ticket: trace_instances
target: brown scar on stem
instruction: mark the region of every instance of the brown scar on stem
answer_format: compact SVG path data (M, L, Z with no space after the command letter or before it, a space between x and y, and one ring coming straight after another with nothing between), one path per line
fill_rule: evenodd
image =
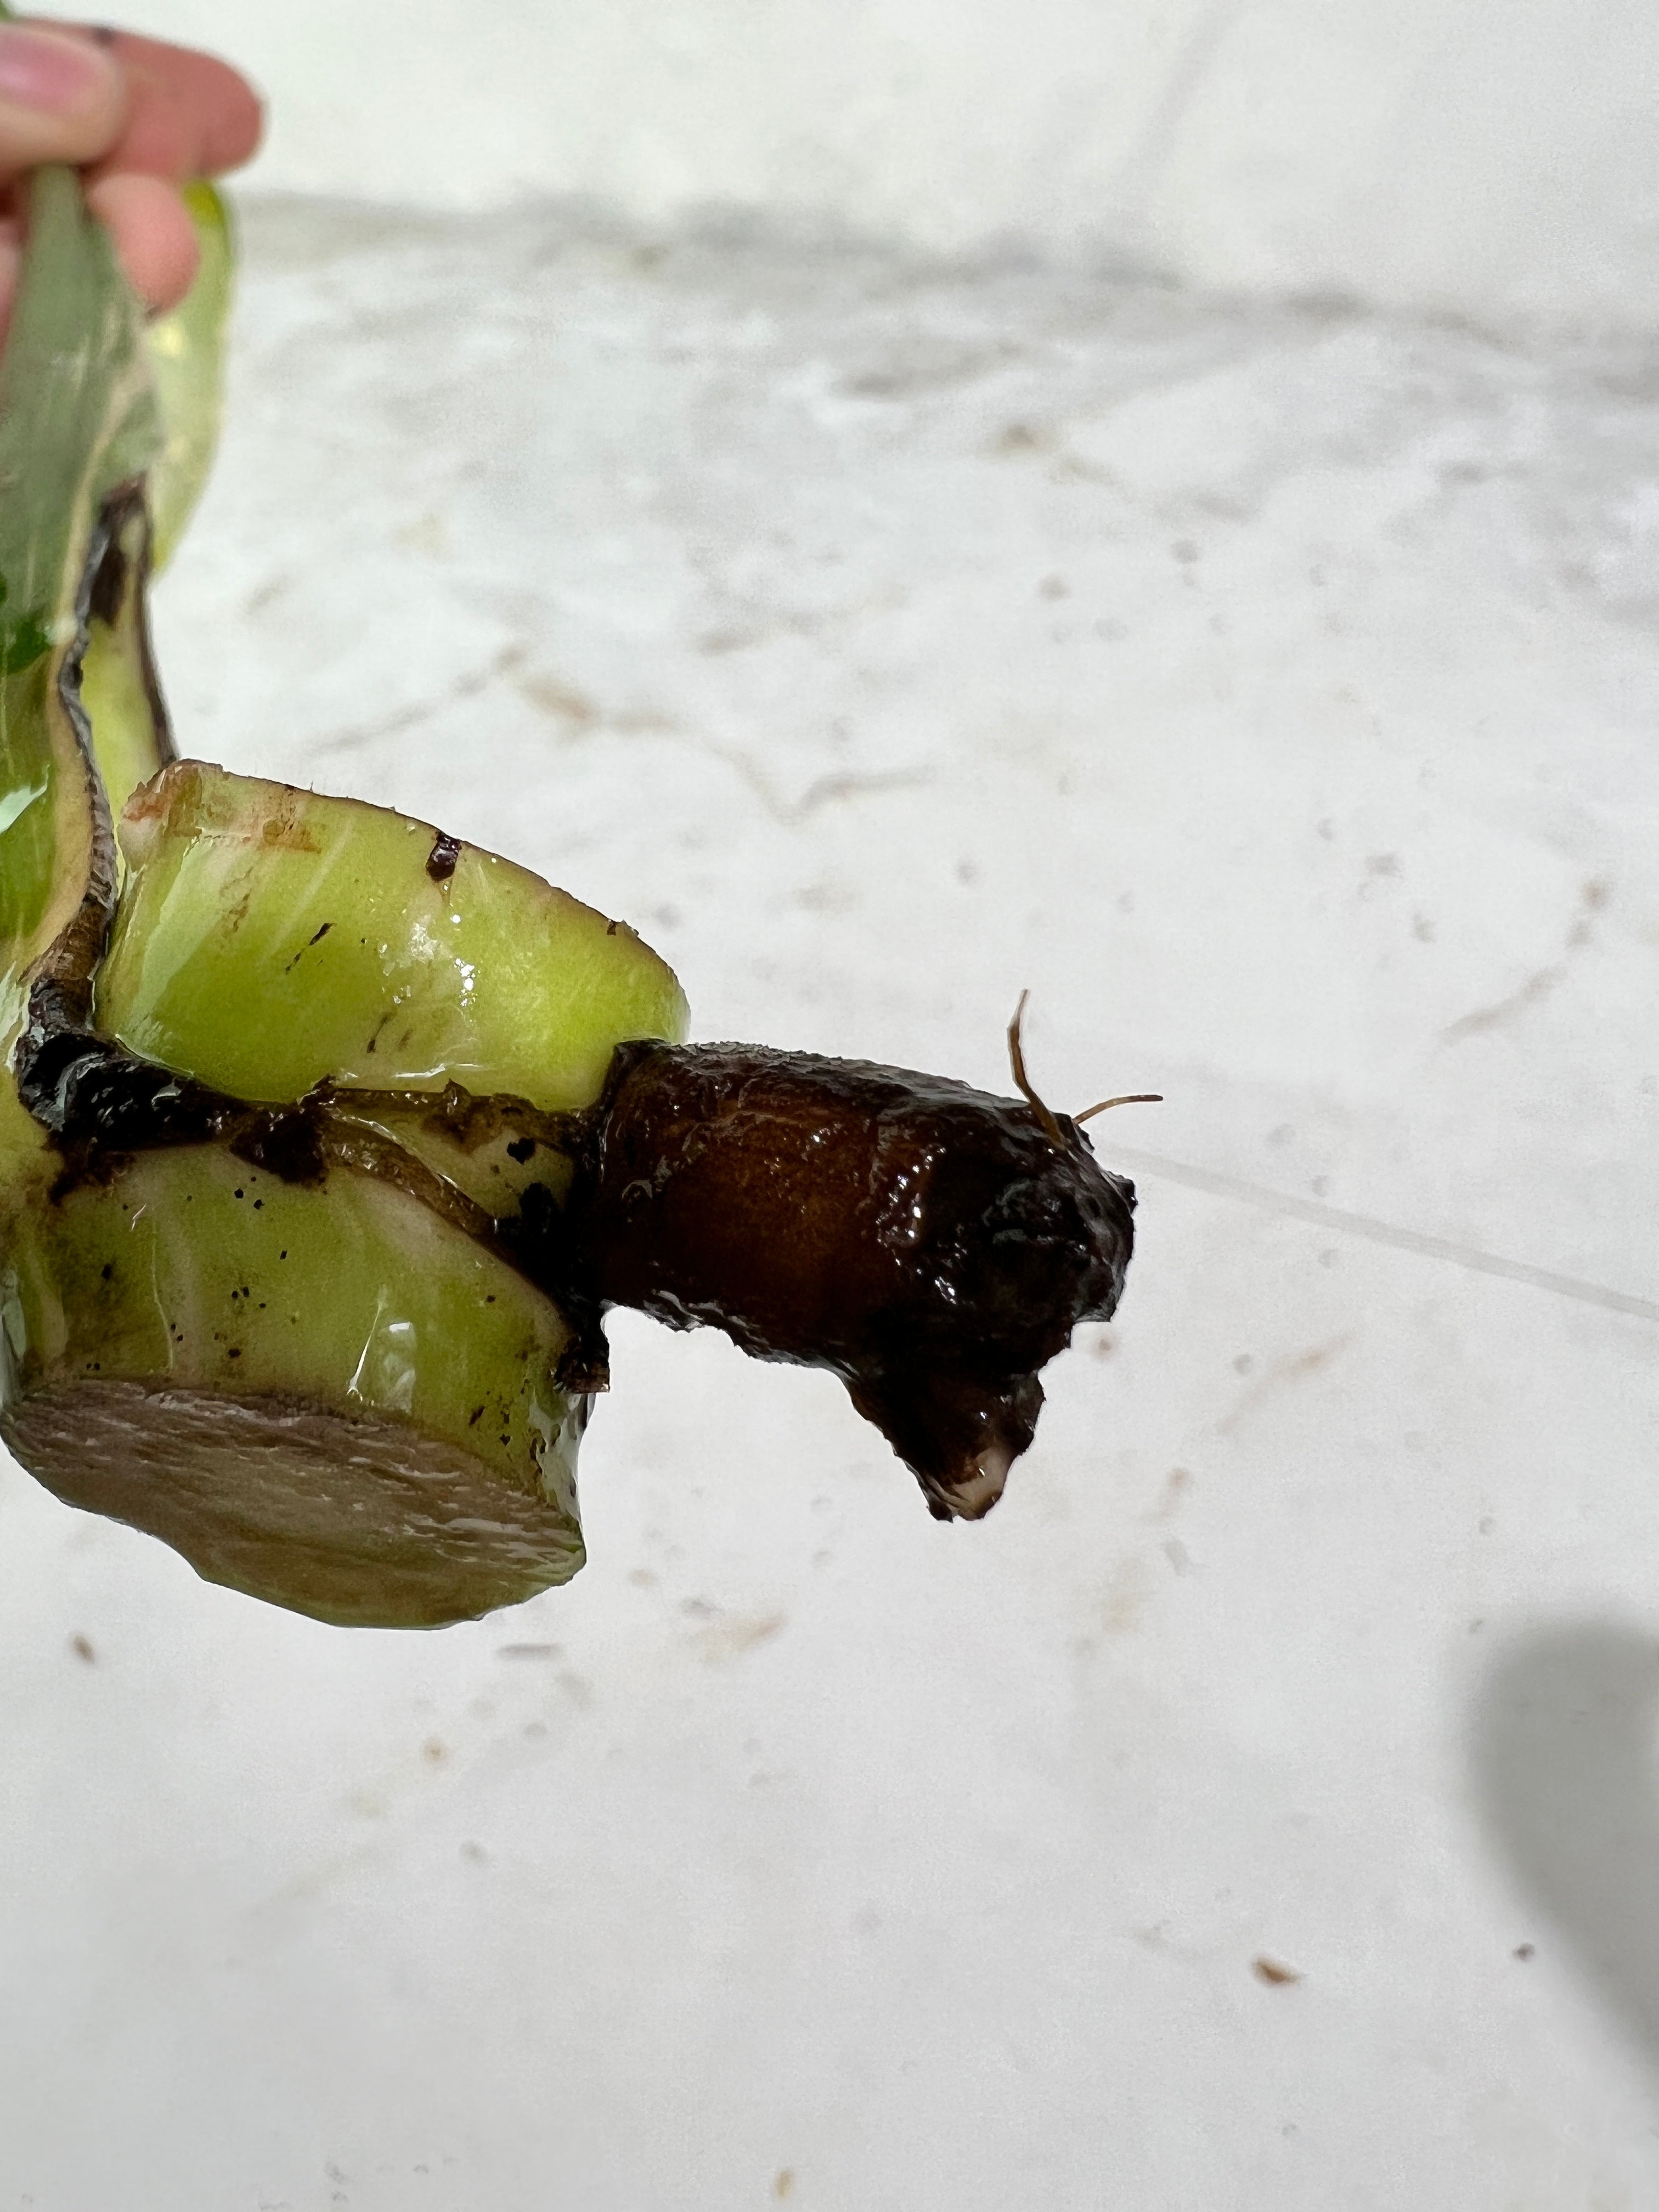
M444 1137L471 1154L506 1129L556 1152L568 1151L585 1139L592 1124L592 1111L547 1111L514 1094L477 1095L452 1080L441 1092L400 1087L380 1090L336 1085L325 1080L314 1095L325 1097L347 1110L363 1115L418 1113L428 1133Z

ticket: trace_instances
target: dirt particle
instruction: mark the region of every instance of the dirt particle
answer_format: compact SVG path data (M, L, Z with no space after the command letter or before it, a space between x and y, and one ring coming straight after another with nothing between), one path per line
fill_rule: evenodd
M795 2173L793 2168L785 2167L779 2170L772 2184L772 2194L775 2200L780 2202L786 2201L793 2195L795 2185Z
M429 1764L437 1765L444 1763L450 1756L448 1747L440 1738L433 1737L428 1739L422 1746L422 1756Z
M1516 1947L1512 1954L1514 1960L1522 1962L1529 1962L1535 1955L1536 1946L1528 1941Z
M1170 1469L1165 1479L1161 1497L1149 1517L1155 1521L1167 1521L1174 1516L1193 1480L1190 1470L1183 1467L1176 1467Z
M586 732L601 719L601 709L596 702L574 686L555 678L533 674L515 678L519 692L540 712L566 726L567 731Z
M693 1640L704 1662L714 1665L733 1661L778 1635L786 1625L787 1615L781 1612L749 1615L721 1615L694 1632Z
M1132 1557L1121 1561L1110 1578L1100 1600L1099 1625L1104 1634L1119 1638L1133 1633L1139 1627L1144 1607L1152 1592L1147 1567L1139 1559Z
M85 1634L77 1632L70 1638L70 1647L74 1655L85 1664L95 1665L97 1656L94 1645Z
M1304 1978L1301 1972L1265 1954L1260 1954L1252 1962L1251 1970L1257 1978L1266 1985L1275 1987L1289 1986L1299 1983Z

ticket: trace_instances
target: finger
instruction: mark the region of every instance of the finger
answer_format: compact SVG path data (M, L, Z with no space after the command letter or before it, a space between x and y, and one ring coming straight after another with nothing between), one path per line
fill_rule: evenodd
M218 173L246 161L258 146L264 114L258 96L236 70L210 55L121 32L105 33L80 33L76 35L120 65L131 93L124 129L112 144L99 149L103 170L133 171L178 179Z
M0 221L0 349L3 349L10 319L21 264L21 246L17 226L13 220Z
M9 179L43 161L84 162L101 156L123 132L128 114L128 88L122 70L108 53L72 33L32 23L0 23L0 179Z
M188 291L199 263L199 245L195 226L174 188L155 178L126 174L101 178L87 188L89 210L108 230L126 278L144 305L152 311L164 311L178 305ZM3 348L20 274L22 227L15 215L0 215L0 349Z
M142 301L152 310L170 308L185 297L196 272L200 253L195 228L174 188L154 176L124 173L106 175L89 185L86 194L88 209L108 229L126 277Z

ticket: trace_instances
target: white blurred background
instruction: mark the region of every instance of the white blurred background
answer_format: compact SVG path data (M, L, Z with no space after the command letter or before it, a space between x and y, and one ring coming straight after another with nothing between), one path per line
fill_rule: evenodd
M426 1638L331 1632L205 1587L158 1547L0 1480L0 2203L45 2212L1640 2212L1659 2200L1658 1022L1659 343L1659 15L1622 0L1236 5L506 4L145 2L125 20L243 61L272 101L270 148L243 187L246 263L222 461L157 611L164 671L186 751L404 806L523 860L640 927L679 969L697 1030L928 1066L1002 1088L1002 1025L1027 984L1037 1079L1059 1102L1158 1089L1096 1132L1141 1188L1140 1249L1120 1319L1054 1364L1039 1438L985 1525L942 1531L834 1384L626 1321L582 1465L589 1569L516 1614Z
M243 61L270 98L271 137L254 180L261 188L368 198L430 209L484 209L551 195L584 196L653 223L708 210L780 214L927 251L957 253L1002 245L1128 261L1215 287L1340 295L1469 315L1520 313L1649 325L1659 269L1659 14L1637 0L299 0L266 9L240 0L137 0L122 20L155 35L213 46Z

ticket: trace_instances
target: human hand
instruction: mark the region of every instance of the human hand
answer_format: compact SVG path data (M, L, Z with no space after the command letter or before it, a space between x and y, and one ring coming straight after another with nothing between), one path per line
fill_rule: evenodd
M206 54L123 33L36 20L0 22L0 341L9 319L21 251L21 223L15 187L23 173L47 161L70 163L86 173L88 204L109 231L129 283L150 310L166 309L184 297L196 270L196 235L178 188L191 178L217 173L247 161L258 144L263 121L258 97L237 71Z

